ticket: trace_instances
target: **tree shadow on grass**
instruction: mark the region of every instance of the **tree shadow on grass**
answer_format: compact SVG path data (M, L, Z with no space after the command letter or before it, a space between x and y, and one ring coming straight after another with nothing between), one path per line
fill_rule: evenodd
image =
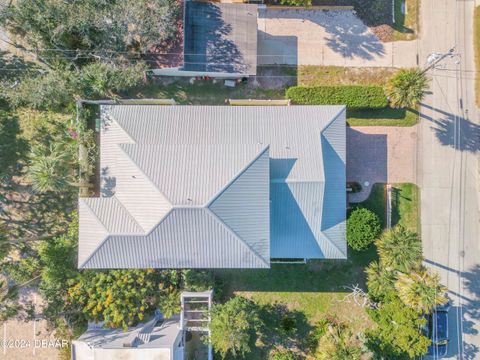
M227 269L214 271L216 281L222 284L224 298L227 298L237 291L267 292L302 292L311 293L348 292L347 287L357 284L364 287L365 281L364 268L377 257L375 248L372 247L362 252L349 251L347 260L311 260L304 264L272 264L270 269L239 269L231 270Z
M357 110L347 110L347 117L352 117L362 119L396 119L396 120L405 118L407 112L407 108L397 108L385 107L387 108L379 109ZM409 112L413 110L408 109Z
M259 315L262 325L259 331L259 339L262 346L256 346L248 358L256 359L261 358L267 358L268 354L274 349L283 348L292 350L298 353L306 353L311 346L310 335L313 328L309 323L307 318L303 312L296 310L289 310L285 304L277 303L271 304L257 305Z

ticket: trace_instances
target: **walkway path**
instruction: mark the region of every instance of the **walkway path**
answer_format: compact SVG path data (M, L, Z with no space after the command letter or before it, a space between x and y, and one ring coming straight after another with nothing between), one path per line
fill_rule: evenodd
M362 191L354 194L349 194L349 202L360 202L365 200L370 193L371 188L374 183L394 183L407 182L416 183L416 162L417 126L412 127L353 127L347 128L347 181L354 181L362 184ZM369 186L364 186L365 181L369 182Z

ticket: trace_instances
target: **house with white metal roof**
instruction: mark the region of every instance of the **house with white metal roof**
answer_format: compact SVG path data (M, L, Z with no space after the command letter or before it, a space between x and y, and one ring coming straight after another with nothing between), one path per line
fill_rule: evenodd
M98 197L79 198L79 246L78 259L80 268L268 268L274 259L341 259L347 256L345 236L346 203L345 180L345 106L201 106L103 105L101 109L100 152L100 193Z
M103 324L96 324L90 323L86 332L81 335L78 339L72 341L71 352L71 360L78 360L182 360L185 358L184 353L184 331L181 329L178 316L167 319L155 315L149 322L139 324L126 330L103 327Z

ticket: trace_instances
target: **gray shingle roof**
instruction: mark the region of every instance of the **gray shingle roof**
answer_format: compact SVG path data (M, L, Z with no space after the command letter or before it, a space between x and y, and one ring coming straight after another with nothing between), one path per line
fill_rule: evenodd
M270 258L346 258L345 225L345 108L338 106L243 107L211 106L150 106L116 105L102 107L101 158L103 193L102 199L80 199L80 221L79 266L87 268L133 268L137 267L180 268L239 268L268 267Z

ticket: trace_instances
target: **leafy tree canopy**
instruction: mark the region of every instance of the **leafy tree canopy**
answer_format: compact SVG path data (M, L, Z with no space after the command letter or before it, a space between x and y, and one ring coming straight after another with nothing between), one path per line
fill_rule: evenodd
M1 182L3 177L12 176L16 165L23 153L26 146L25 142L19 137L20 133L18 118L13 114L2 111L0 111L0 180Z
M177 22L180 11L180 2L173 0L95 0L73 1L49 0L20 0L14 2L10 7L6 17L7 28L14 33L23 37L29 46L41 49L51 49L39 52L44 58L61 57L71 60L82 60L86 55L82 52L78 53L76 49L93 51L98 56L106 56L111 52L124 52L133 49L139 51L145 51L162 44L176 35L178 30Z
M214 284L214 279L212 273L208 271L204 271L193 269L186 269L183 273L184 287L186 290L193 291L204 291L212 289Z
M159 304L159 308L163 315L167 318L171 317L172 315L180 313L181 307L180 293L177 289L172 291L168 291L160 297Z
M380 235L382 228L378 216L370 210L363 208L358 208L352 211L347 221L347 244L353 249L358 251L366 249Z
M118 93L141 84L144 80L147 68L144 62L139 61L134 64L123 61L114 61L110 62L92 62L79 69L66 69L62 67L58 67L22 78L17 86L7 89L5 93L12 107L27 106L34 109L58 111L70 106L74 107L74 100L82 98L89 99L95 98L116 97Z
M71 281L78 278L80 274L77 269L77 259L78 215L73 212L71 222L70 222L67 233L42 242L39 247L39 256L42 266L40 271L41 277L40 286L40 290L46 300L46 307L44 311L48 319L55 319L64 311L66 300L67 290Z
M425 325L426 320L420 316L421 314L414 309L405 306L398 297L388 302L381 304L379 309L370 311L371 318L378 324L375 328L367 330L367 345L371 350L385 358L392 359L408 359L425 354L431 341L422 334L421 327Z
M229 354L235 356L244 355L250 351L251 344L255 342L256 336L256 331L260 325L258 314L252 302L240 296L236 296L228 301L224 304L217 304L212 309L212 318L210 326L211 334L211 339L213 347L223 358Z
M68 294L70 301L78 306L88 319L100 321L104 321L107 326L114 327L121 327L125 329L139 321L144 320L146 312L153 310L156 303L155 297L159 290L157 279L157 274L153 269L147 270L122 270L100 271L85 271L79 280L68 290Z

